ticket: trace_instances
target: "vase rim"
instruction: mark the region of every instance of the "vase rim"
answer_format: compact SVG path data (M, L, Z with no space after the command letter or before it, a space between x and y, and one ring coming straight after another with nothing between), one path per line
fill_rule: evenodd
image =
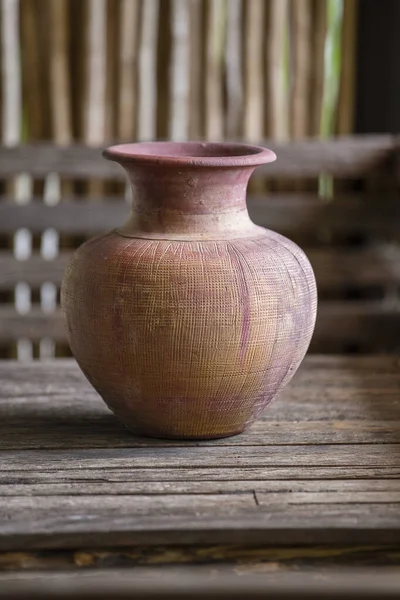
M277 157L273 151L264 147L245 143L223 142L205 142L193 141L183 142L161 141L152 141L150 142L126 143L110 146L103 151L103 155L106 159L118 162L132 162L145 165L205 167L252 167L275 161Z

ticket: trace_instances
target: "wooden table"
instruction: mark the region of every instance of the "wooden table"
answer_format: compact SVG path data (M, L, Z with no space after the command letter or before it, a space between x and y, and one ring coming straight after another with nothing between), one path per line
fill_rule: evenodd
M167 571L187 573L196 566L208 572L203 582L228 570L232 597L238 597L243 575L263 573L261 587L273 575L275 585L288 585L287 571L323 572L329 579L338 567L391 567L390 582L400 594L400 466L400 357L357 357L309 356L288 388L247 434L219 441L199 442L171 442L134 437L117 421L83 377L73 360L62 360L45 363L0 362L0 598L19 597L21 581L27 585L31 596L47 597L42 586L53 577L89 576L96 569L95 585L111 585L112 575L119 586L124 577L132 577L131 585L136 585L135 573L147 572L147 582ZM204 596L214 597L204 582ZM260 597L249 592L240 597Z

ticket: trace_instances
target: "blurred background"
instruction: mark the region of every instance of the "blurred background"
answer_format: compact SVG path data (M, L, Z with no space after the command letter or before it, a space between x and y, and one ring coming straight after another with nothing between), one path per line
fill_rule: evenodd
M51 139L63 145L78 140L91 144L101 144L112 139L187 138L208 138L239 137L256 140L268 137L282 139L353 132L357 16L355 0L2 0L2 138L4 143Z
M59 288L63 270L73 249L89 237L122 223L129 210L129 191L116 166L102 161L99 148L117 140L182 139L233 139L251 141L275 148L279 162L257 173L250 186L249 209L253 220L287 235L306 250L315 270L321 299L316 333L310 350L314 352L384 352L400 350L399 289L400 275L397 139L395 135L400 125L400 36L400 2L396 0L214 0L1 0L0 154L0 358L17 357L22 360L69 355L59 308ZM360 139L359 134L379 134Z

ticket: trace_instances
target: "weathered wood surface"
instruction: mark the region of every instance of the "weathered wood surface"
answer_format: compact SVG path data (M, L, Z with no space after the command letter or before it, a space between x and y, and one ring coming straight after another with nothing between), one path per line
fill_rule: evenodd
M332 572L316 572L303 569L299 572L274 573L269 571L268 566L259 564L259 569L250 574L241 572L241 568L231 569L225 567L220 569L203 567L199 568L188 568L185 572L175 567L166 568L156 567L132 571L112 568L89 573L69 573L57 572L40 576L26 573L0 576L0 598L16 600L44 599L71 600L78 598L84 600L124 600L130 598L137 600L259 600L267 598L271 600L339 600L382 600L398 598L400 591L400 577L397 571L386 569L376 572L365 571L360 568L352 570L339 569Z
M341 237L357 234L376 237L383 236L399 240L400 203L397 196L385 194L377 195L338 195L333 202L325 203L314 194L289 194L284 193L261 196L249 196L248 205L250 215L256 223L299 240L321 241L321 235L327 232L332 236ZM25 227L38 234L48 228L54 228L61 233L76 234L94 234L110 230L124 223L129 213L129 203L117 197L104 200L93 198L80 201L66 200L54 206L47 205L37 200L21 206L10 200L0 200L0 233L13 233L17 228Z
M326 301L319 304L316 327L310 347L313 352L323 351L329 353L336 352L345 346L362 350L363 352L386 351L396 351L400 350L399 332L400 328L400 305L396 303L380 301L354 301L350 302L332 301ZM0 339L5 342L12 342L24 337L36 341L48 337L62 343L66 340L64 321L60 309L52 313L43 312L37 305L33 305L29 313L20 315L11 305L0 305Z
M392 165L388 164L397 148L396 136L387 135L376 136L346 136L328 140L312 139L287 143L281 143L263 139L259 143L272 149L277 153L279 160L259 169L259 173L263 172L270 177L316 177L322 172L342 177L355 177L375 169L388 168ZM35 177L44 177L50 172L56 172L62 176L75 178L124 179L123 171L114 163L106 161L102 158L100 148L81 145L56 146L52 144L37 144L23 145L0 149L0 177L8 178L21 173L28 173Z
M134 437L111 414L71 360L32 364L0 363L0 550L166 544L354 544L397 544L400 539L400 357L374 356L360 358L310 356L280 398L246 434L225 440L202 442L172 442Z
M305 250L314 270L319 292L342 287L392 286L396 280L400 287L400 247L388 244L380 244L366 249L326 248ZM26 261L17 260L11 252L0 251L0 290L10 290L19 282L24 282L35 288L46 282L52 282L60 286L66 266L71 258L72 252L63 252L53 260L46 260L39 254L34 254Z

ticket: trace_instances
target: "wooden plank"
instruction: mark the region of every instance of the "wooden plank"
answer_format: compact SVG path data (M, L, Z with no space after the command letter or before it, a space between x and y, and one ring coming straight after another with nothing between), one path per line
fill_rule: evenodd
M375 504L400 503L400 491L367 491L359 492L338 490L334 492L330 491L326 492L296 492L282 493L282 491L276 492L256 492L257 501L259 505L269 505L272 503L282 503L298 505L341 504L345 505L352 504Z
M399 401L400 377L399 356L347 357L309 356L281 397L246 435L229 440L191 443L139 439L127 433L110 414L71 359L38 364L0 363L0 549L7 552L34 549L92 548L86 558L91 562L96 548L150 545L258 545L309 546L369 545L398 544L400 532L400 424ZM335 437L334 430L345 433L340 442ZM289 437L297 434L298 443ZM236 448L239 439L245 442Z
M344 236L354 234L371 236L375 239L384 236L386 240L389 236L396 240L400 239L398 224L400 217L400 204L397 195L387 195L382 197L371 195L339 195L330 203L321 202L315 194L272 194L263 196L249 196L248 201L249 213L253 221L260 225L277 231L289 237L317 241L321 231L328 231L334 236ZM124 223L129 214L129 207L125 201L119 197L93 198L83 201L64 200L56 206L49 206L37 199L22 207L6 199L0 200L0 233L10 233L21 227L26 227L34 233L39 233L48 228L54 228L61 233L87 234L107 231Z
M271 504L267 506L256 505L252 494L221 495L172 496L76 496L65 498L57 496L49 497L14 497L10 512L10 497L0 499L0 551L36 548L53 548L114 546L118 547L136 544L230 544L234 543L253 544L285 545L345 544L350 538L353 544L394 544L398 542L400 531L400 503L349 504L289 505L282 503Z
M371 248L354 250L342 248L313 249L305 250L314 270L319 292L323 292L345 287L392 286L396 281L400 284L400 248L392 245L382 245ZM60 286L64 271L71 257L71 253L62 253L53 260L46 260L42 256L35 254L25 261L17 260L10 252L0 252L0 290L9 290L22 280L32 287L39 287L42 283L52 282Z
M259 167L258 172L270 177L316 177L322 172L342 177L355 177L367 173L372 169L386 166L396 147L395 137L390 135L373 135L369 136L345 136L327 140L312 139L287 143L260 139L259 144L269 147L277 153L278 161ZM63 176L82 178L124 179L122 168L112 162L104 160L101 156L101 149L78 144L64 147L58 147L51 144L41 143L0 148L0 177L4 178L25 172L37 177L44 177L50 172L56 172Z
M322 348L328 352L335 352L344 345L357 347L365 351L396 351L399 347L398 333L400 325L400 306L376 302L326 302L320 303L315 333L311 345L312 352ZM33 306L29 314L21 315L8 305L2 305L0 309L0 338L5 342L10 342L25 336L32 340L38 340L44 337L48 337L58 341L65 341L65 335L63 319L60 311L48 314Z
M273 163L259 167L258 174L263 173L267 177L303 178L318 176L321 172L340 177L356 177L369 172L371 170L385 167L392 151L392 145L387 136L374 136L361 138L352 136L325 140L313 139L302 141L294 141L290 143L278 142L274 143L266 141L265 145L276 152L278 159Z
M260 561L256 565L205 565L197 567L186 566L184 571L178 566L162 566L140 567L133 570L116 567L114 562L112 568L66 572L59 566L51 573L5 573L1 575L0 597L9 600L51 599L70 600L77 598L84 600L124 600L129 597L138 600L246 600L332 600L382 600L398 598L400 588L400 579L396 570L363 569L362 565L357 568L339 568L329 571L310 570L302 566L289 571L285 568L280 569L276 562L271 566ZM95 557L97 553L86 553L87 558Z
M208 467L159 469L155 468L136 469L132 472L129 468L120 469L103 467L98 469L94 468L85 469L80 466L79 468L62 470L44 468L40 470L33 471L29 468L23 470L9 471L0 474L0 479L4 485L12 485L25 482L31 485L41 485L50 481L54 484L89 484L97 486L100 482L112 486L119 484L127 485L143 485L150 486L152 494L160 490L160 481L167 486L172 494L175 482L178 490L189 482L196 481L202 484L205 482L223 488L227 481L239 482L244 489L251 487L242 482L252 483L252 490L256 489L259 482L261 489L272 481L325 481L343 481L366 480L372 481L387 480L398 480L400 472L399 467L345 467L341 466L333 467L299 467L295 469L286 467L260 467L242 468ZM103 452L97 449L98 456Z
M48 472L37 473L21 472L1 477L0 486L0 497L34 497L97 495L145 495L186 494L190 495L203 494L257 493L258 502L279 501L297 503L322 503L395 503L400 501L400 485L397 479L344 480L340 479L315 480L311 479L299 480L292 479L284 480L274 479L205 480L137 481L135 474L130 477L125 473L117 473L114 477L114 472L105 471L103 479L96 469L97 479L87 477L77 470L72 472L64 473L65 477L62 481L54 481L53 474ZM17 483L7 483L7 479L19 482Z
M134 452L129 448L106 448L99 454L98 449L52 450L36 450L2 451L0 458L3 473L10 472L14 474L26 470L33 472L60 470L81 469L156 469L160 473L162 469L181 469L212 468L216 464L222 469L287 467L288 473L295 473L297 468L312 465L316 467L351 468L355 467L384 468L390 467L399 469L399 456L400 446L396 444L380 445L376 444L350 445L343 444L330 447L327 453L325 446L269 446L267 450L262 447L244 446L237 452L226 446L187 446L184 453L178 447L167 445L163 447L137 447Z
M398 239L396 232L400 211L398 199L391 200L389 195L385 195L378 199L378 197L349 195L337 196L333 202L325 203L317 200L316 196L309 194L272 194L268 196L254 196L249 198L248 203L249 214L254 222L264 227L270 228L290 237L315 243L320 237L322 232L329 232L334 241L336 237L342 239L355 233L377 239L382 236Z
M136 437L131 434L106 410L93 411L92 415L86 415L77 402L72 404L76 410L76 415L69 415L66 410L64 420L60 414L67 401L71 406L72 396L57 396L57 402L62 408L53 412L47 401L38 408L33 400L25 402L31 414L35 416L34 423L28 425L22 411L19 417L9 417L8 404L1 407L2 422L0 426L0 450L35 449L41 448L52 449L81 448L130 447L143 447L150 443L144 438ZM246 433L225 441L206 442L211 446L267 446L276 444L283 445L341 444L400 443L400 425L398 420L389 420L390 415L376 422L370 417L364 421L355 419L329 419L328 409L325 414L328 420L312 420L311 407L306 407L305 412L308 419L303 422L284 422L282 413L290 412L288 406L285 411L282 409L279 416L282 420L260 420ZM173 441L167 445L181 447L192 445L187 442ZM151 446L162 447L166 442L150 442ZM103 409L99 398L93 398L94 402ZM379 406L376 402L374 412L378 412ZM347 407L340 406L340 410L346 412ZM284 401L280 397L278 402Z
M384 303L364 302L326 302L320 304L315 331L311 348L314 352L319 348L324 347L327 352L337 351L337 347L354 346L358 349L371 352L378 349L395 352L400 350L399 341L397 333L400 329L400 305L395 304L392 308Z
M129 216L130 208L126 201L119 198L108 198L106 202L99 198L89 198L82 201L72 201L66 200L54 206L47 205L36 199L24 206L18 205L11 201L0 201L0 233L8 233L24 226L34 233L39 233L48 228L54 228L60 233L80 234L105 232L123 224Z

